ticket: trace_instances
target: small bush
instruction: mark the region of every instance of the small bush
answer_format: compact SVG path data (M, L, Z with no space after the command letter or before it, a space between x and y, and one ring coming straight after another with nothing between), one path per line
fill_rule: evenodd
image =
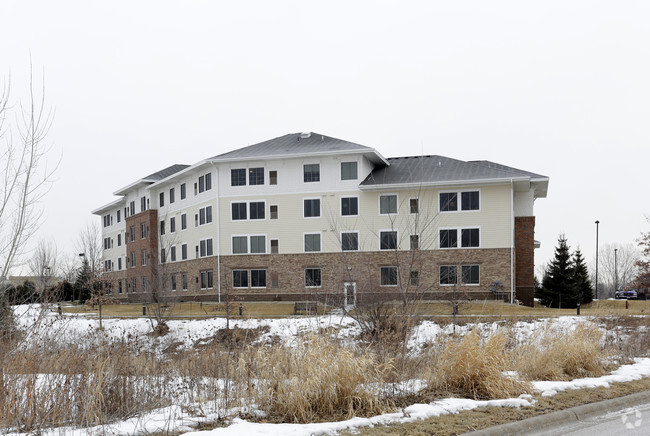
M476 332L471 332L460 340L454 339L449 341L438 356L428 377L428 384L430 389L452 393L475 399L484 399L505 398L519 395L530 390L530 384L505 375L504 371L508 369L509 363L509 356L506 351L506 336L502 333L495 334L488 341L482 341Z

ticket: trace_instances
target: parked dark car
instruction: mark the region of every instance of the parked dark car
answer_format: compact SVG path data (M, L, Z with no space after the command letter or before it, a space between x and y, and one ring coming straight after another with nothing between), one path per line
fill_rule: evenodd
M629 299L642 300L646 300L646 295L647 289L640 290L630 289L625 290L620 290L616 291L615 296L616 299L624 299L631 300Z

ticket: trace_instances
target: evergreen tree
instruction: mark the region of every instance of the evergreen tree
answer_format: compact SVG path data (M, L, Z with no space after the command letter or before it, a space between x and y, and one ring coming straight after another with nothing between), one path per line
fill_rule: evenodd
M81 270L80 269L74 284L74 295L79 301L83 303L90 298L91 294L90 286L92 285L92 276L89 264L85 258L83 262Z
M567 308L576 307L578 298L574 283L574 272L573 264L567 243L567 239L564 235L560 235L558 241L558 245L555 250L555 257L547 267L542 282L542 287L537 293L536 297L540 300L542 305L549 307L560 307Z
M573 282L577 296L577 300L582 304L587 304L593 301L593 288L588 276L588 270L581 253L580 249L576 249L573 256Z

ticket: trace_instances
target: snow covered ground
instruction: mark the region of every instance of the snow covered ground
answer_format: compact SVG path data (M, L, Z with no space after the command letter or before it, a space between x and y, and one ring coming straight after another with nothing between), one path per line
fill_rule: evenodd
M170 333L161 337L147 335L152 329L147 319L108 319L103 321L104 331L98 334L98 320L79 315L58 315L53 312L43 314L38 306L21 306L16 309L17 320L22 329L29 332L27 346L38 346L50 343L54 337L59 344L89 344L103 340L134 343L161 352L174 343L178 350L190 349L199 341L212 337L217 330L225 327L225 320L220 318L201 320L169 320ZM334 434L341 430L381 424L402 423L483 407L535 407L535 401L530 395L523 395L518 398L484 401L455 398L449 398L428 404L414 404L394 413L388 413L368 418L355 418L337 422L302 424L278 424L250 422L236 417L229 420L229 425L212 430L186 434L219 435L305 435ZM233 409L220 414L205 404L189 404L179 399L178 404L154 411L146 415L105 426L84 429L62 428L42 433L47 434L85 435L89 434L128 435L165 431L190 432L197 424L215 421L220 418L242 415L264 415L260 411ZM341 338L350 340L360 332L353 319L339 315L304 318L231 320L231 324L243 328L265 327L267 331L259 338L260 342L277 340L290 347L296 344L300 333L315 332L326 328ZM610 374L602 377L578 379L570 381L541 381L533 383L534 388L547 397L564 390L608 386L612 383L636 380L650 375L650 358L639 358L634 364L624 365ZM582 323L594 322L589 317L560 317L526 322L517 322L512 327L517 341L525 341L537 332L547 330L570 331ZM417 353L441 336L449 336L453 328L424 320L414 331L408 343L410 353ZM482 335L488 336L500 329L500 323L492 322L456 327L456 332L462 334L472 329L478 329ZM421 386L420 380L414 380L412 386Z

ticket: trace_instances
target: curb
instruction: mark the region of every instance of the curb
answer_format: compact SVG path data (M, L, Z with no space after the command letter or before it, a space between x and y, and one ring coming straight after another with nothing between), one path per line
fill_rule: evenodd
M465 433L463 435L480 436L502 436L511 435L532 434L552 430L568 424L582 421L600 415L621 410L650 402L650 391L645 391L625 396L588 404L537 416L523 420L499 425L476 431Z

